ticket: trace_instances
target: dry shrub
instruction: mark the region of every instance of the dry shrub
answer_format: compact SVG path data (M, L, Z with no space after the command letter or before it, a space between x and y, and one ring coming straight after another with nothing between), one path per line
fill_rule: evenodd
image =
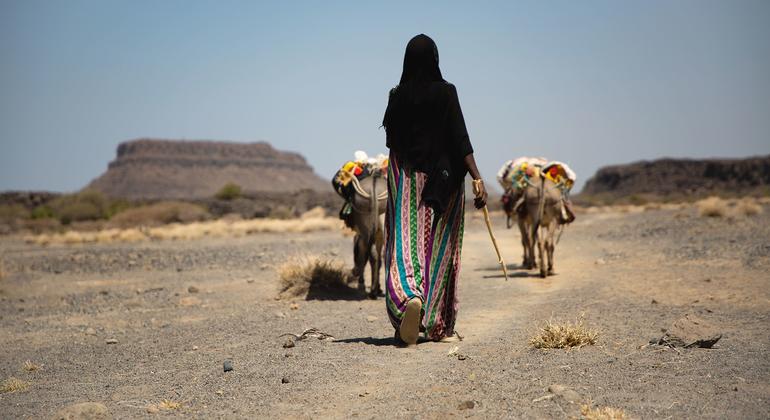
M661 209L665 210L678 211L683 209L687 207L687 204L679 203L664 203L662 204L661 205Z
M326 211L323 207L317 206L307 211L300 216L301 219L322 219L326 217Z
M207 210L201 206L191 203L172 201L167 201L131 208L123 211L115 215L110 221L111 226L124 228L128 227L145 226L155 226L173 223L190 223L204 220L210 216Z
M696 202L696 206L699 216L706 217L725 217L728 213L728 203L720 197L713 196L700 200Z
M271 209L269 213L269 219L294 219L297 215L294 209L286 206L281 205Z
M30 213L23 206L19 204L0 204L0 222L6 223L13 222L20 219L25 219L30 217Z
M660 210L662 209L662 203L656 202L650 202L652 203L647 203L643 206L645 211L649 211Z
M281 282L281 288L279 296L283 298L303 297L307 295L312 286L329 291L336 290L345 290L350 289L347 285L351 276L343 263L319 257L301 256L283 264L277 269Z
M56 198L49 203L50 213L59 219L62 224L69 224L72 222L104 219L108 217L110 213L110 201L100 193L94 190L86 190L73 194L67 194Z
M237 184L230 182L222 187L215 195L215 198L228 201L233 200L242 196L242 188Z
M4 381L0 386L0 393L11 393L23 391L29 388L29 384L26 382L21 380L14 377L10 377Z
M36 364L30 360L28 360L23 363L22 367L24 371L31 372L36 371L40 369L40 366Z
M735 204L734 211L737 216L754 216L762 213L763 209L756 199L750 198L745 198L740 200Z
M610 407L600 407L594 408L587 404L581 405L581 414L583 419L588 420L624 420L628 418L624 410Z
M595 344L599 334L597 330L586 327L584 323L584 319L581 317L574 322L557 323L550 320L544 326L539 329L538 334L531 338L529 342L533 347L541 349L568 348L575 347L579 348L587 345L591 345Z

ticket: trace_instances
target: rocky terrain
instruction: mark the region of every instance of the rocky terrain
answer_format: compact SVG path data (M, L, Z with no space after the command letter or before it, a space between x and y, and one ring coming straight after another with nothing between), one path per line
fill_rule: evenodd
M770 212L740 218L698 217L693 206L646 211L582 213L564 233L556 250L556 276L544 279L519 268L520 247L516 229L505 230L501 213L492 214L496 232L512 277L503 279L483 221L475 211L466 215L457 330L465 339L456 343L423 342L409 349L395 347L383 301L344 296L336 300L277 300L280 282L276 268L299 255L317 255L352 263L351 238L335 231L300 234L265 234L231 238L39 247L12 236L0 236L0 348L4 349L0 364L0 418L50 418L56 413L102 413L118 418L168 417L183 418L581 418L580 406L618 408L632 418L770 418L770 276ZM576 349L537 350L528 342L547 321L573 321L581 317L599 334L596 344ZM722 337L712 348L672 348L655 343L682 319L701 319ZM334 338L291 338L313 327Z
M681 159L664 159L603 167L587 181L576 200L586 202L597 201L609 204L634 197L630 200L656 201L660 200L673 201L686 200L713 195L732 197L747 195L770 195L770 155L743 159L709 159L703 160Z
M265 142L247 144L209 141L182 141L142 139L121 143L118 147L116 159L109 163L108 171L89 184L87 188L95 189L109 196L131 199L195 199L211 197L227 183L234 183L242 187L244 193L271 192L292 193L303 189L330 191L329 182L320 178L307 163L304 157L296 153L278 151Z

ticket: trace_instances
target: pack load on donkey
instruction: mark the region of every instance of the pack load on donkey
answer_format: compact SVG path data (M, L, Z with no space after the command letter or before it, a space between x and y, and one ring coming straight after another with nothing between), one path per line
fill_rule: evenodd
M530 179L539 176L541 168L549 162L543 157L520 157L516 159L507 161L502 167L498 173L497 178L504 190L507 191L511 189L518 190L525 188Z
M507 227L512 227L512 214L524 211L523 202L523 192L528 186L533 184L533 180L541 177L554 183L562 192L563 199L562 218L562 223L569 223L575 219L570 207L569 198L569 193L576 180L576 175L567 164L557 161L550 161L541 157L520 157L514 160L507 161L498 172L497 178L504 191L502 198L503 207L508 217Z
M373 175L377 175L385 177L387 173L388 159L385 155L379 154L375 157L369 157L364 151L356 151L354 154L354 160L346 162L337 172L332 179L332 185L334 190L346 201L339 213L339 218L345 221L346 226L353 228L351 224L351 216L353 209L353 198L356 193L366 196L365 192L360 189L360 182ZM384 188L382 194L388 194Z

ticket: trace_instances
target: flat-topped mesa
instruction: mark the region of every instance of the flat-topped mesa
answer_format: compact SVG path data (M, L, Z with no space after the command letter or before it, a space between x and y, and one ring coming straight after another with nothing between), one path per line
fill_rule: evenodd
M240 185L246 194L267 191L291 193L304 189L327 191L331 188L313 170L302 156L296 153L278 151L266 142L240 143L209 141L185 141L141 139L121 143L118 147L116 159L109 164L108 171L93 181L87 188L95 189L111 196L135 199L194 199L211 197L228 182Z
M587 196L604 197L611 201L635 195L653 198L672 198L700 197L711 195L732 196L749 195L766 195L770 189L770 156L760 156L741 159L663 159L603 167L587 182L580 194L583 198Z

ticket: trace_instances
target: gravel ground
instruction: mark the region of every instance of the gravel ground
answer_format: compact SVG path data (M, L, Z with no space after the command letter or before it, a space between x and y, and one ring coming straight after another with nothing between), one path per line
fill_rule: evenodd
M0 418L45 418L70 405L87 401L99 403L115 418L162 417L228 418L281 417L441 418L448 417L568 418L578 415L578 403L620 408L634 418L770 418L770 274L770 212L738 220L699 218L690 210L584 214L565 231L556 252L556 276L543 279L517 268L521 253L516 230L505 230L501 215L495 217L497 235L513 277L509 282L502 279L483 223L476 215L467 215L458 329L465 339L458 343L423 343L408 349L395 347L382 300L276 300L279 285L275 266L302 253L352 261L350 239L337 232L125 244L37 247L11 237L0 238L0 258L7 276L0 281L0 381L13 376L30 384L28 390L0 394ZM535 350L527 342L547 320L574 320L581 317L601 334L596 345L570 350ZM647 344L684 314L693 314L711 323L723 336L713 349L677 349ZM285 349L286 333L299 334L311 326L332 335L334 339L307 338ZM41 367L30 373L21 368L27 359ZM163 399L181 403L179 408L164 409ZM232 361L233 371L223 372L224 361Z

